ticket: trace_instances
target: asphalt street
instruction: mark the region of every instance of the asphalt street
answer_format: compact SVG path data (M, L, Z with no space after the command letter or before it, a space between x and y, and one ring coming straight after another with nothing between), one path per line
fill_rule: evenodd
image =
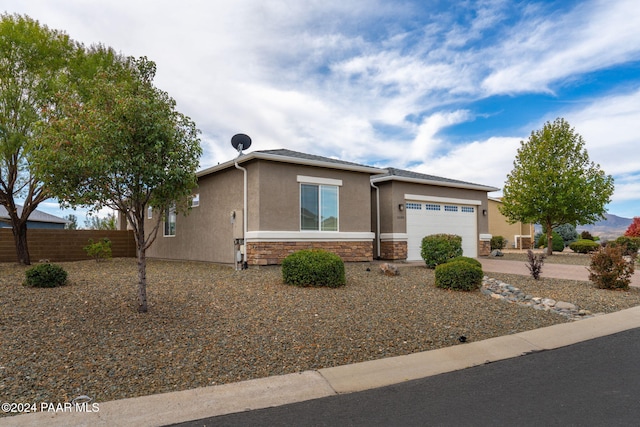
M345 394L287 405L220 416L174 425L192 427L213 426L479 426L640 426L640 327L631 330L552 350L531 353L523 356L466 369L357 393Z

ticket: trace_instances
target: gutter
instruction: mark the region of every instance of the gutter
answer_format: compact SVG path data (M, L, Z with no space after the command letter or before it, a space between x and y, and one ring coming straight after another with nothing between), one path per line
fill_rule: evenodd
M377 259L380 259L381 255L381 250L380 246L381 242L380 233L381 226L380 225L380 203L379 188L370 181L371 187L375 188L376 192L376 231L375 235L376 245Z
M233 161L236 168L243 171L243 236L244 250L242 254L242 261L243 269L246 264L246 255L247 249L246 245L247 225L247 204L248 206L247 197L248 188L247 173L247 169L238 165L237 158Z

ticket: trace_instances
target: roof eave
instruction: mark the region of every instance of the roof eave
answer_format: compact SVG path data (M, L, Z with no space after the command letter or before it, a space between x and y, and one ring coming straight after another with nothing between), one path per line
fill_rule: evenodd
M489 192L498 191L499 189L494 187L467 183L457 183L444 181L420 179L416 178L404 177L394 175L371 178L372 183L376 183L390 181L398 181L412 183L425 184L437 186L484 191Z
M253 152L248 154L239 156L237 158L203 170L196 173L197 178L231 167L236 163L243 163L254 159L275 161L280 162L327 168L345 170L373 174L385 173L384 169L361 165L352 165L337 163L321 161L316 160L262 153L257 152Z

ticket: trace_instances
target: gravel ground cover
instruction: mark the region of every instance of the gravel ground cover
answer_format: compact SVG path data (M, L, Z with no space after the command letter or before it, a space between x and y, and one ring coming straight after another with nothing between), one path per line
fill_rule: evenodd
M226 266L190 262L150 261L148 268L149 313L136 313L136 267L134 259L115 259L101 263L88 261L60 264L69 272L69 284L61 288L37 289L22 287L25 267L0 263L0 400L4 402L66 402L80 395L88 395L98 402L219 384L340 365L462 344L457 339L464 334L470 342L566 322L565 317L495 300L477 291L465 293L435 288L433 271L421 266L399 266L400 276L384 277L374 263L347 264L347 286L337 289L292 287L282 284L280 267L275 266L236 271ZM591 283L550 279L535 281L527 276L491 275L533 295L571 302L595 313L615 311L640 304L640 288L626 292L598 290Z

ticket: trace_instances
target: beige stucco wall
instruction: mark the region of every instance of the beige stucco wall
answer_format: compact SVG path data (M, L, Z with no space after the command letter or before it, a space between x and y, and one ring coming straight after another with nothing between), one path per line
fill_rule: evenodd
M199 178L199 187L194 192L200 194L200 205L191 209L186 217L178 213L176 221L176 235L172 237L163 237L163 223L161 223L157 239L147 252L148 257L230 263L234 261L233 242L233 226L230 219L230 214L232 210L242 211L243 203L243 180L242 171L232 168ZM152 224L158 218L159 212L153 212L153 220L146 220L145 226L149 231Z
M508 240L506 248L513 248L516 241L515 235L523 236L530 235L533 237L533 224L525 224L518 222L510 225L506 218L499 210L500 202L492 199L488 200L489 233L493 236L501 236Z
M348 171L259 160L253 162L248 166L250 186L255 191L259 186L259 192L250 192L251 198L249 213L248 231L300 231L300 184L297 179L298 175L305 176L342 180L342 184L339 188L339 232L370 232L370 182L368 174ZM259 181L264 184L258 186Z

